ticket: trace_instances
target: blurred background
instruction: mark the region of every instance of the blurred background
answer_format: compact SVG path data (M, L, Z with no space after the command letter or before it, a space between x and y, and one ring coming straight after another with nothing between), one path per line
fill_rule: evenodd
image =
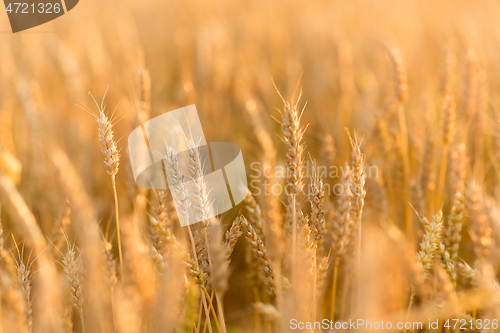
M99 103L108 89L104 105L120 119L113 128L122 156L117 183L121 213L131 215L136 188L129 166L126 143L129 133L142 122L162 113L196 103L207 140L233 142L241 146L246 164L259 160L261 154L248 109L256 110L278 151L277 164L284 164L278 121L283 104L272 82L287 100L297 95L297 87L302 90L301 107L307 101L302 123L310 124L305 135L307 150L313 158L340 166L350 157L351 148L345 127L360 137L368 165L379 166L380 177L368 180L365 219L376 226L388 221L401 228L406 202L417 202L410 198L398 199L397 192L402 177L397 153L401 142L398 123L393 118L393 98L397 92L398 68L391 54L401 60L407 76L407 99L405 107L409 147L409 177L420 183L426 156L426 137L440 140L443 115L442 101L445 88L454 94L457 107L457 141L466 141L472 148L467 152L468 172L483 177L486 192L495 196L498 180L495 170L499 167L498 129L500 61L500 4L496 1L325 1L182 1L104 1L82 0L75 9L50 23L12 35L6 14L0 15L0 140L2 171L10 175L45 234L49 234L64 210L65 194L57 184L55 172L47 161L47 147L60 146L68 154L91 198L101 225L106 228L113 216L112 186L103 167L95 119L76 105L81 102L96 111L90 92ZM251 301L250 291L242 290L243 250L236 247L231 287L226 297L228 325L244 327ZM332 162L325 155L325 139L331 137L334 150ZM450 194L432 207L450 209ZM439 162L441 148L438 142L432 150ZM2 219L8 231L11 223L2 210ZM142 100L150 100L150 106L140 112ZM150 77L150 89L144 88L144 75ZM462 255L466 259L471 248L464 247ZM396 195L386 192L386 185L396 190ZM415 225L415 239L422 233Z

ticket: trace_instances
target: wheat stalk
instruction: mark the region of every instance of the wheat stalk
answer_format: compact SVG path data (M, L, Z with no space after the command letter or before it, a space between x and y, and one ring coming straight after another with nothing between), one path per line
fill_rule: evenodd
M209 333L212 333L212 328L210 322L210 313L207 304L207 300L211 299L207 295L204 283L205 283L205 279L200 277L204 277L205 273L203 269L200 269L200 258L198 258L196 243L193 234L189 225L189 211L191 204L190 194L186 186L183 174L182 174L177 153L173 147L167 144L167 153L163 156L166 162L166 170L172 182L173 188L174 188L173 197L178 209L185 219L188 225L187 228L191 244L196 267L191 266L191 272L197 273L195 279L200 286L203 295L201 295L203 306L207 320ZM217 317L214 318L217 322Z
M217 218L213 218L210 227L210 242L208 245L209 249L208 251L211 261L211 273L210 280L215 292L218 308L218 317L221 323L222 332L226 333L226 327L223 308L223 297L228 288L228 281L230 273L229 266L228 268L229 263L226 259L226 248L223 242L223 231L221 227L220 222Z
M114 113L108 116L105 110L104 101L107 91L106 91L100 105L97 102L92 95L91 95L97 107L97 113L95 113L82 103L80 107L93 116L98 124L98 134L102 152L104 156L104 160L105 168L112 181L115 209L116 227L119 255L120 266L123 267L123 261L121 239L118 199L116 185L116 176L119 170L120 156L117 144L114 138L113 123L115 121L114 117Z

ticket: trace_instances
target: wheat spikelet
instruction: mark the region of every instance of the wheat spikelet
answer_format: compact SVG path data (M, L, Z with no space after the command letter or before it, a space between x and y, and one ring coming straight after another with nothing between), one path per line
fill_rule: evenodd
M480 274L478 270L469 266L466 262L460 262L457 266L459 281L460 286L463 288L467 287L469 285L474 288L479 286L479 276Z
M237 217L233 222L230 229L225 232L225 244L224 242L226 249L225 253L225 257L229 262L229 259L239 238L243 235L243 231L241 231L241 228L240 219Z
M456 275L455 266L454 262L451 258L450 254L443 243L440 243L439 246L438 252L442 267L445 269L453 285L455 285L457 276Z
M200 287L205 288L206 283L205 279L206 275L203 271L199 269L195 261L190 259L190 260L186 262L186 266L188 269L191 276L194 280Z
M151 257L159 274L164 274L167 270L168 266L164 259L163 255L153 246L151 244L149 247L150 249Z
M464 215L465 209L463 193L457 192L454 198L453 203L445 232L445 238L444 238L446 246L450 254L451 259L455 262L458 257L458 252L461 239L461 232L463 224Z
M440 243L440 237L442 225L442 213L440 210L434 217L432 221L430 221L426 218L422 216L420 218L424 228L424 236L420 244L420 250L417 254L418 263L419 263L422 275L427 278L428 271L431 269L433 259L438 248Z
M264 226L264 218L263 220L261 209L259 205L256 201L249 189L247 195L244 200L245 204L245 207L248 212L248 218L257 234L264 244L266 239L265 235Z
M270 295L275 295L276 289L275 278L273 266L269 258L268 257L267 250L262 242L258 237L256 233L253 229L251 225L246 219L246 218L241 215L239 217L241 228L243 231L245 236L248 241L251 248L259 263L259 268L261 272L265 278L264 282L267 287L267 290Z
M316 243L320 242L326 232L325 225L325 216L324 202L325 204L323 180L316 174L311 180L312 193L310 203L311 201L311 216L312 238Z

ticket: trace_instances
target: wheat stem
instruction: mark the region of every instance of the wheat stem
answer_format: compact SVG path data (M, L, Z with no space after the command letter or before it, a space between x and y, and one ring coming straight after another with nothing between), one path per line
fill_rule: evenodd
M412 284L411 289L411 293L408 307L407 312L406 319L407 323L410 315L410 314L413 303L414 302L415 292L414 286ZM405 333L408 331L405 327L404 332Z
M83 309L81 309L80 311L79 309L79 314L81 322L82 329L82 333L83 332L87 331L85 329L85 323L83 313Z
M336 303L336 294L338 275L339 259L341 258L337 257L335 260L334 266L333 279L332 289L331 298L331 306L330 317L333 322L334 320L335 311Z
M291 195L292 217L292 284L295 288L296 287L297 277L297 245L296 247L297 241L297 227L296 204L296 198L295 194Z
M191 229L191 228L188 224L187 228L188 232L191 242L194 259L197 269L199 270L198 258L197 257L194 238ZM209 332L212 333L212 330L210 322L210 318L206 299L204 293L202 293L202 300L209 329ZM203 292L204 287L200 285L200 290L201 288Z
M113 189L114 199L115 205L116 225L116 227L118 247L120 266L121 267L123 268L123 259L122 254L121 235L120 230L119 213L118 198L117 196L116 181L114 173L111 177ZM123 275L123 271L122 269L122 273Z
M215 295L218 307L218 312L220 320L221 318L222 327L222 331L220 330L217 317L215 314L214 310L213 313L216 324L219 330L219 332L226 333L226 329L223 312L222 306L221 302L222 300L219 294L219 292L214 286ZM211 271L213 276L215 273L214 268L212 262L211 254L208 237L207 228L202 228L204 229L204 233L207 251L208 259ZM213 307L212 302L211 301L210 305L213 311ZM220 269L220 266L216 268ZM219 227L217 226L212 226L215 227ZM216 241L218 240L213 240Z

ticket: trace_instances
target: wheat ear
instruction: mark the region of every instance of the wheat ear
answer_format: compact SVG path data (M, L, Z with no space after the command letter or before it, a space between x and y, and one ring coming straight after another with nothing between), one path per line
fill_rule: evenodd
M287 159L286 168L286 181L289 192L289 205L292 212L291 216L292 234L292 283L296 283L297 269L297 254L296 250L297 238L297 218L296 214L297 196L302 190L303 184L303 176L302 171L304 146L302 140L305 129L300 126L300 121L303 111L299 114L298 104L301 94L294 105L282 99L284 103L284 110L282 113L281 127L282 131L282 139L286 148L285 154Z
M454 197L450 215L448 219L447 227L445 230L445 243L448 250L450 254L451 260L456 261L458 254L459 246L461 239L461 233L462 229L465 210L464 200L464 196L461 192L457 192Z
M259 263L259 268L261 272L265 278L264 284L267 286L267 290L270 295L274 296L276 291L275 276L273 266L267 254L267 250L262 242L257 235L255 231L245 217L241 215L238 216L240 224L245 236L248 241L251 248Z
M243 231L241 231L241 227L240 220L239 218L236 218L233 222L230 229L226 231L225 236L225 246L226 250L225 255L227 261L229 261L229 259L239 238L243 235Z
M423 239L420 244L420 250L417 255L418 262L420 266L422 275L426 278L429 270L430 270L435 253L438 249L440 243L440 239L442 224L442 213L440 210L434 217L432 221L430 221L426 218L422 216L420 218L422 223L424 227L424 235Z
M33 305L31 296L32 284L33 276L31 270L31 265L25 265L23 261L22 255L18 248L17 244L14 239L15 246L18 252L19 259L15 262L16 274L16 286L23 296L24 300L25 310L25 324L29 331L32 332L33 316Z
M259 205L256 201L249 189L247 195L244 201L246 210L248 211L248 218L257 234L264 243L266 238L264 227L264 218L263 220L261 209Z
M424 227L424 236L420 244L420 250L417 254L417 261L420 273L424 278L427 278L428 272L432 265L433 259L440 246L440 240L442 225L442 213L440 210L434 217L432 221L430 221L426 218L420 215L419 216L420 220ZM407 311L407 318L409 317L415 296L415 289L412 284L410 299ZM406 333L407 329L405 328L404 332Z
M70 292L72 303L75 308L79 313L81 321L82 327L82 331L85 332L85 327L83 309L84 300L82 291L83 287L83 279L81 271L82 258L75 245L68 245L68 249L66 254L64 256L62 262L64 269L64 273L69 284Z
M168 213L167 207L166 190L158 190L154 192L155 194L155 198L150 210L150 214L149 223L150 221L149 230L152 242L151 246L155 247L159 253L163 253L164 248L169 241L170 233L168 229L171 222Z

